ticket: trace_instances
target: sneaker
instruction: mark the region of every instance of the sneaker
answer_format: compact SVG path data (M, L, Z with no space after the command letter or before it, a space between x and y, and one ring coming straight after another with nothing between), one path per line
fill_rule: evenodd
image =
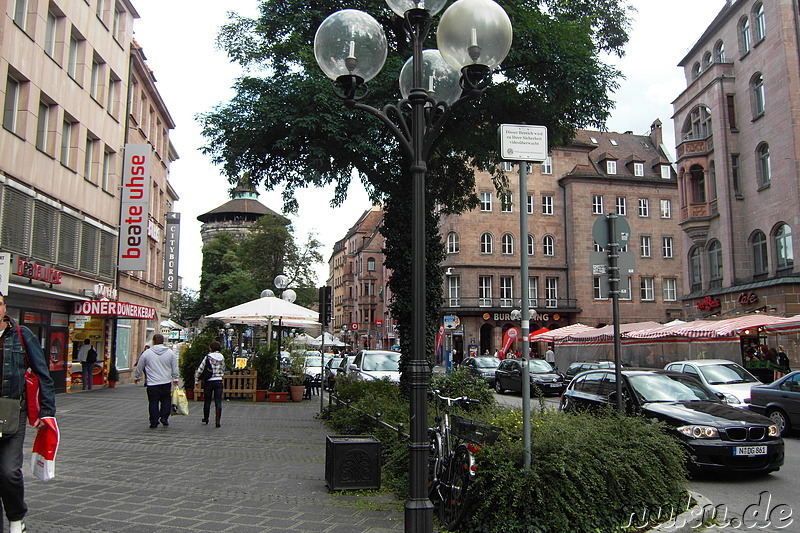
M169 422L166 420L162 420L161 422L163 425L164 426L169 426Z
M158 424L157 423L155 424L150 424L150 426L149 426L151 429L158 428Z
M27 531L25 524L21 521L9 521L9 533L26 533Z

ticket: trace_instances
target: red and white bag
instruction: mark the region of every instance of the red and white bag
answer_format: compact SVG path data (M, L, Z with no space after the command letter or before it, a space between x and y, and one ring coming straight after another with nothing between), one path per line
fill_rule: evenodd
M55 478L55 462L59 439L59 430L55 417L46 417L41 419L46 425L38 430L32 449L31 462L31 470L36 477L43 481L47 481Z

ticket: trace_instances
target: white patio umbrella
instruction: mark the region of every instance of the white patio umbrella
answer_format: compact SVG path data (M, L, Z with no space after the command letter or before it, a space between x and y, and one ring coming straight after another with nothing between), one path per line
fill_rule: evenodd
M327 332L326 332L321 335L315 338L310 344L316 346L321 346L323 343L323 337L324 339L324 345L327 347L338 347L345 346L345 343L336 337Z
M319 314L317 312L274 296L267 296L226 309L207 316L207 318L220 320L227 323L260 325L276 324L280 323L285 326L301 327L314 325L318 325Z

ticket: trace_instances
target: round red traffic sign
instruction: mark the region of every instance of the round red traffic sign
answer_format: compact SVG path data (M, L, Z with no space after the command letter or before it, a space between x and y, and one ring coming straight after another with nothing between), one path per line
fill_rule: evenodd
M354 330L358 330L359 328L359 324L357 323L352 323L351 325L351 329Z

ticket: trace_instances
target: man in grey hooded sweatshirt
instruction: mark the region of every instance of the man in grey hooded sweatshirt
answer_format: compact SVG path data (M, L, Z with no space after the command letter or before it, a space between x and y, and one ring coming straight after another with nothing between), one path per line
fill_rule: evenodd
M169 425L168 419L171 412L171 388L178 385L178 356L169 348L163 345L164 339L163 334L154 334L152 343L152 347L142 353L136 365L134 377L134 382L139 383L142 373L145 375L148 401L149 401L149 414L150 428L157 428L160 422L165 426Z

